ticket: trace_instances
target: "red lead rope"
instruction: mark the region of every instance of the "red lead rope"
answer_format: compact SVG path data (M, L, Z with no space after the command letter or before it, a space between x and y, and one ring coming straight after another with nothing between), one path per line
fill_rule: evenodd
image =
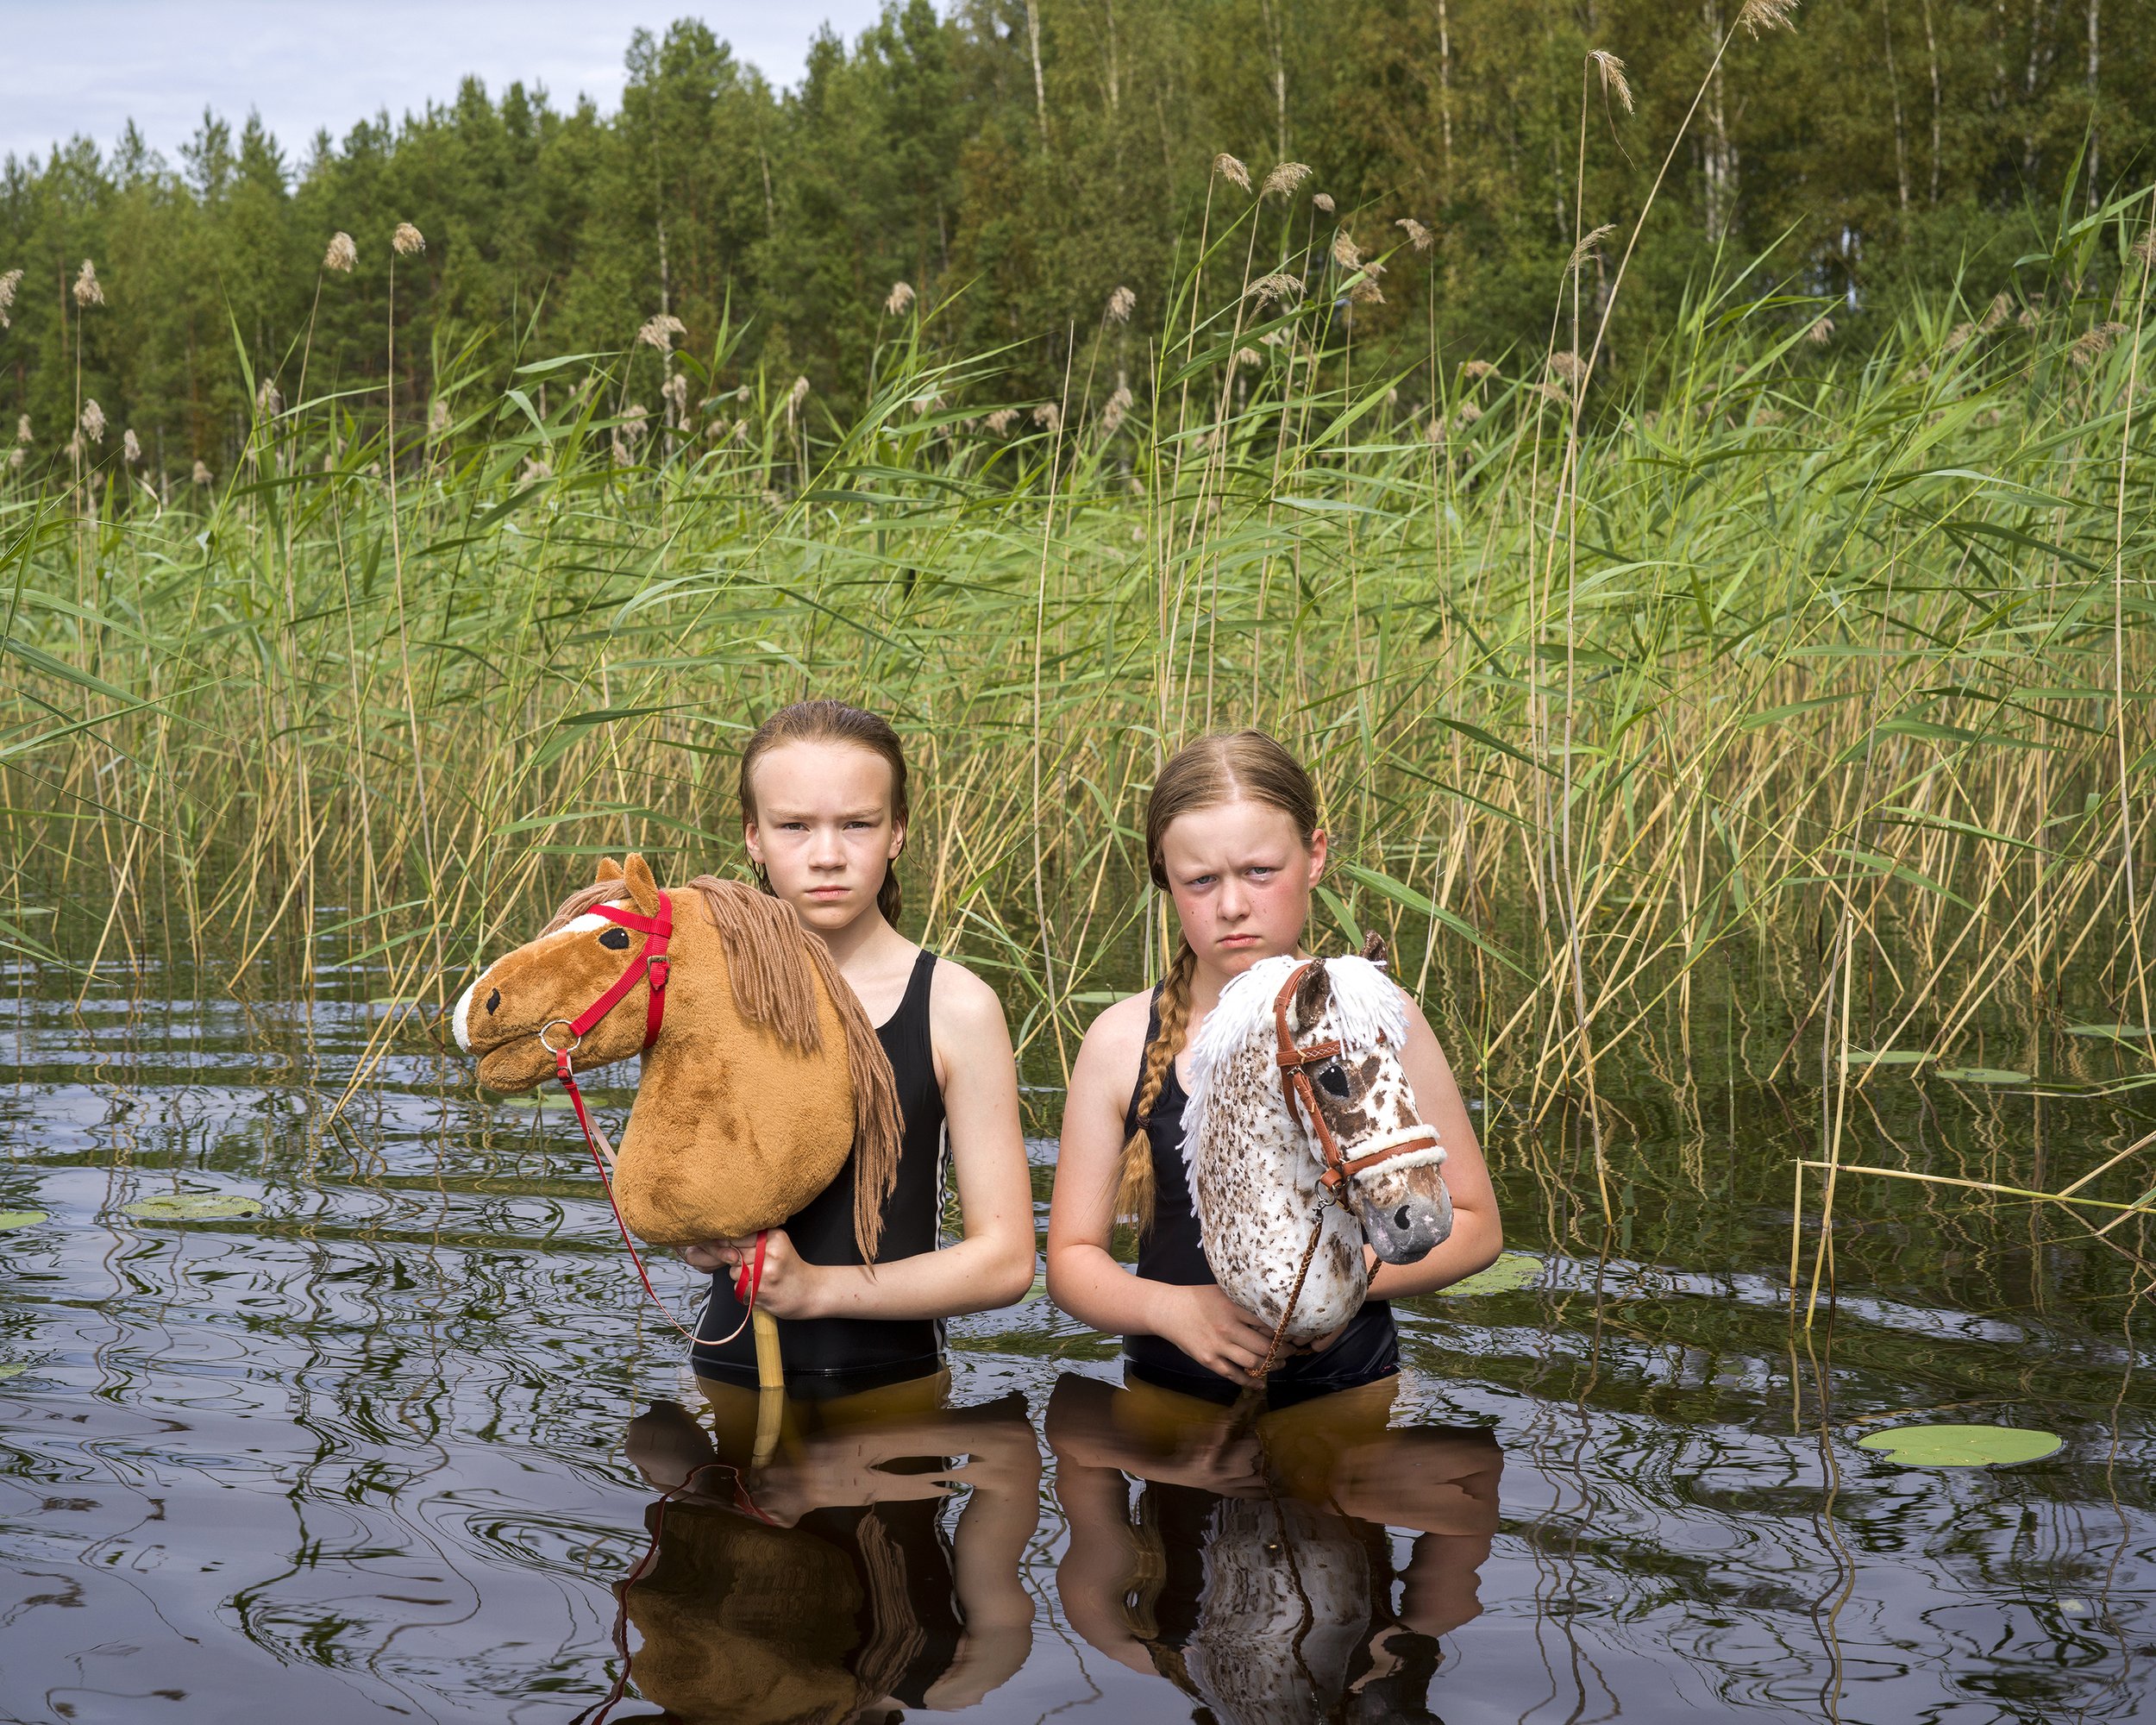
M663 1018L665 990L670 974L671 901L661 892L656 915L647 917L609 905L593 906L591 913L647 936L643 949L605 992L573 1020L553 1020L541 1028L539 1039L555 1057L558 1079L569 1098L598 1171L617 1227L645 1292L674 1328L694 1346L705 1339L680 1324L655 1289L614 1197L604 1138L592 1121L572 1069L571 1057L583 1038L642 980L649 982L649 995L642 1051L648 1052L656 1040ZM722 1346L737 1337L750 1320L760 1287L766 1257L766 1234L758 1231L752 1261L741 1268L735 1284L735 1298L747 1308L736 1329L711 1345ZM547 1032L561 1023L570 1032L568 1043L558 1050L547 1041Z

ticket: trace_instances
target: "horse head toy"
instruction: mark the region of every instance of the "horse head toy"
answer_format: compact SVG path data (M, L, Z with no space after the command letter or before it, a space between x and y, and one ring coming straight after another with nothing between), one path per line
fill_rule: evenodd
M567 1088L605 1176L599 1138L575 1087L575 1072L644 1055L637 1095L615 1158L610 1192L623 1229L658 1247L747 1236L776 1226L827 1187L853 1155L857 1162L854 1227L864 1259L873 1260L897 1165L900 1127L893 1078L872 1026L821 942L805 931L790 906L743 883L700 875L686 888L661 891L641 855L600 862L594 883L567 898L537 938L486 967L457 1001L452 1024L459 1046L476 1056L482 1084L514 1092L555 1076Z
M1439 1168L1446 1155L1433 1129L1420 1120L1399 1058L1408 1026L1407 998L1382 969L1383 944L1373 936L1363 957L1307 959L1287 954L1262 961L1229 982L1194 1043L1183 1148L1206 1260L1225 1294L1275 1328L1275 1343L1302 1344L1340 1328L1361 1306L1369 1285L1362 1245L1367 1241L1382 1263L1416 1263L1451 1235L1453 1208Z

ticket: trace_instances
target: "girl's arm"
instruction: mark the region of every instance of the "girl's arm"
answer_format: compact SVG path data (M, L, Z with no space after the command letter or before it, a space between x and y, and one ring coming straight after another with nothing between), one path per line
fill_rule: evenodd
M795 1251L782 1229L770 1232L759 1300L763 1308L780 1319L855 1317L895 1320L955 1316L1012 1304L1031 1286L1035 1264L1031 1193L1021 1136L1014 1057L1000 1000L986 982L948 959L934 968L931 1000L931 1038L943 1096L950 1159L962 1214L964 1238L949 1247L868 1266L809 1264ZM753 1252L752 1239L687 1248L683 1254L698 1269L736 1268Z
M1235 1305L1213 1284L1184 1287L1134 1276L1109 1252L1126 1109L1137 1082L1150 1010L1149 999L1142 994L1121 1002L1101 1014L1087 1035L1071 1073L1051 1203L1047 1245L1047 1291L1056 1305L1076 1320L1106 1333L1161 1335L1204 1366L1224 1376L1248 1377L1263 1360L1270 1333L1254 1315Z
M1503 1243L1494 1189L1467 1110L1438 1041L1422 1013L1413 1010L1401 1064L1424 1120L1435 1128L1448 1155L1441 1170L1454 1207L1454 1226L1449 1239L1415 1264L1376 1264L1370 1282L1369 1297L1392 1298L1428 1292L1470 1276L1496 1259Z

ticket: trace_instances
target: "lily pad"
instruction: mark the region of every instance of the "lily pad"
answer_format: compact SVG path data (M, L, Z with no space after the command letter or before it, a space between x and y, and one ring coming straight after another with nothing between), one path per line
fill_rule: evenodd
M2140 1040L2147 1038L2151 1032L2147 1027L2120 1024L2087 1024L2065 1026L2065 1034L2084 1037L2101 1037L2121 1040Z
M1853 1066L1915 1065L1929 1059L1933 1057L1926 1051L1900 1050L1883 1050L1879 1051L1852 1051L1846 1057L1847 1065Z
M1435 1291L1445 1297L1472 1297L1518 1290L1532 1283L1540 1274L1544 1261L1532 1253L1505 1251L1493 1264L1474 1275Z
M0 1210L0 1233L13 1231L32 1226L48 1220L48 1213L38 1210Z
M257 1201L231 1194L183 1194L163 1195L140 1200L122 1207L122 1214L143 1221L180 1221L248 1217L260 1214L263 1206Z
M27 1362L16 1361L0 1362L0 1380L7 1379L21 1374L29 1369Z
M1938 1424L1906 1426L1877 1433L1858 1440L1858 1446L1880 1453L1887 1459L1902 1466L1955 1467L2009 1465L2040 1459L2060 1449L2063 1440L2053 1433L2034 1429L1981 1425Z
M2014 1070L1971 1067L1943 1069L1937 1074L1940 1077L1956 1082L1989 1085L2024 1083L2029 1082L2029 1074Z

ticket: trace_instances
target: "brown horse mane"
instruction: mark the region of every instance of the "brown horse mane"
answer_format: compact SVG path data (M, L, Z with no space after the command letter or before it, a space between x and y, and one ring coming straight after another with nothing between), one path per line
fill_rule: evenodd
M746 1020L770 1031L781 1043L803 1053L816 1054L823 1046L814 982L819 979L841 1021L854 1100L856 1179L853 1219L856 1240L864 1259L873 1264L880 1240L884 1207L895 1185L903 1129L892 1068L859 1000L838 972L827 947L806 931L786 902L745 884L705 875L691 881L720 938L736 1007ZM553 933L595 906L627 897L626 882L616 878L578 889L562 901L540 934Z

